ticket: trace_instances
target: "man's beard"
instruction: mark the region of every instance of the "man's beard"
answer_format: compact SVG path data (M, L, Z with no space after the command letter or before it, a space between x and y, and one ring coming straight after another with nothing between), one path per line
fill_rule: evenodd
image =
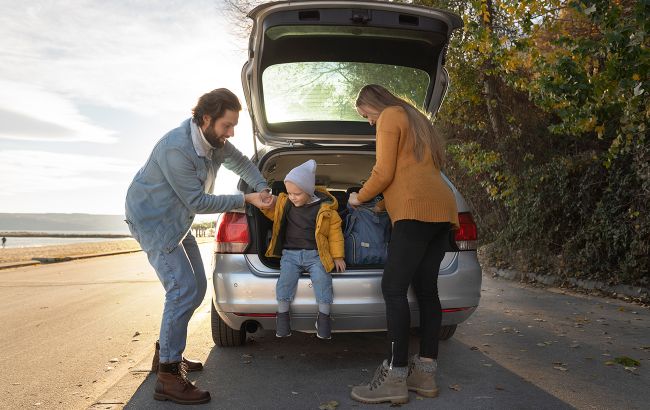
M210 124L207 128L203 133L205 138L210 144L214 148L223 148L225 145L225 140L221 140L214 130L214 120L212 120Z

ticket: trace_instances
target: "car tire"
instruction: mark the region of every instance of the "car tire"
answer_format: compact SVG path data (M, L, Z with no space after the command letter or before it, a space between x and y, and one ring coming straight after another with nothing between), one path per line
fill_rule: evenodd
M457 325L451 325L447 326L442 326L440 330L439 336L439 340L447 340L451 338L454 334L457 328Z
M246 330L235 330L228 326L220 317L213 303L211 303L212 308L211 311L211 319L212 337L215 344L220 347L235 347L244 345L246 340Z

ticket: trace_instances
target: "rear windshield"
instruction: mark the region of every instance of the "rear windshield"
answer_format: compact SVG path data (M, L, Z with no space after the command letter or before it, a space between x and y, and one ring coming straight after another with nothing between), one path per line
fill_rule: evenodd
M264 105L268 123L275 123L301 121L365 121L356 111L354 104L358 91L364 85L373 83L382 85L402 97L406 97L419 106L423 105L429 81L429 75L424 71L413 68L391 65L349 62L301 62L272 65L263 72L262 78Z

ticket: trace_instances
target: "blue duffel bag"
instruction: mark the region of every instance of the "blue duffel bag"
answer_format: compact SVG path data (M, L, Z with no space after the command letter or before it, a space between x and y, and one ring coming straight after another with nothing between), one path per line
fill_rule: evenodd
M345 260L347 265L356 265L385 264L387 256L388 244L390 237L391 225L388 213L384 211L376 213L373 209L377 201L372 201L361 205L355 208L347 204L346 215L344 219L344 227Z

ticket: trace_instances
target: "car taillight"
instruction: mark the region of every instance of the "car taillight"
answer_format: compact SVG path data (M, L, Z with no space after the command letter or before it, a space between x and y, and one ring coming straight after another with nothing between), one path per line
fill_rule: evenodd
M218 222L216 238L215 239L215 252L220 253L243 253L250 243L248 225L245 213L237 212L226 212L221 215Z
M455 240L458 247L461 251L470 250L477 250L477 227L472 217L471 213L464 212L458 214L460 228L455 233Z

